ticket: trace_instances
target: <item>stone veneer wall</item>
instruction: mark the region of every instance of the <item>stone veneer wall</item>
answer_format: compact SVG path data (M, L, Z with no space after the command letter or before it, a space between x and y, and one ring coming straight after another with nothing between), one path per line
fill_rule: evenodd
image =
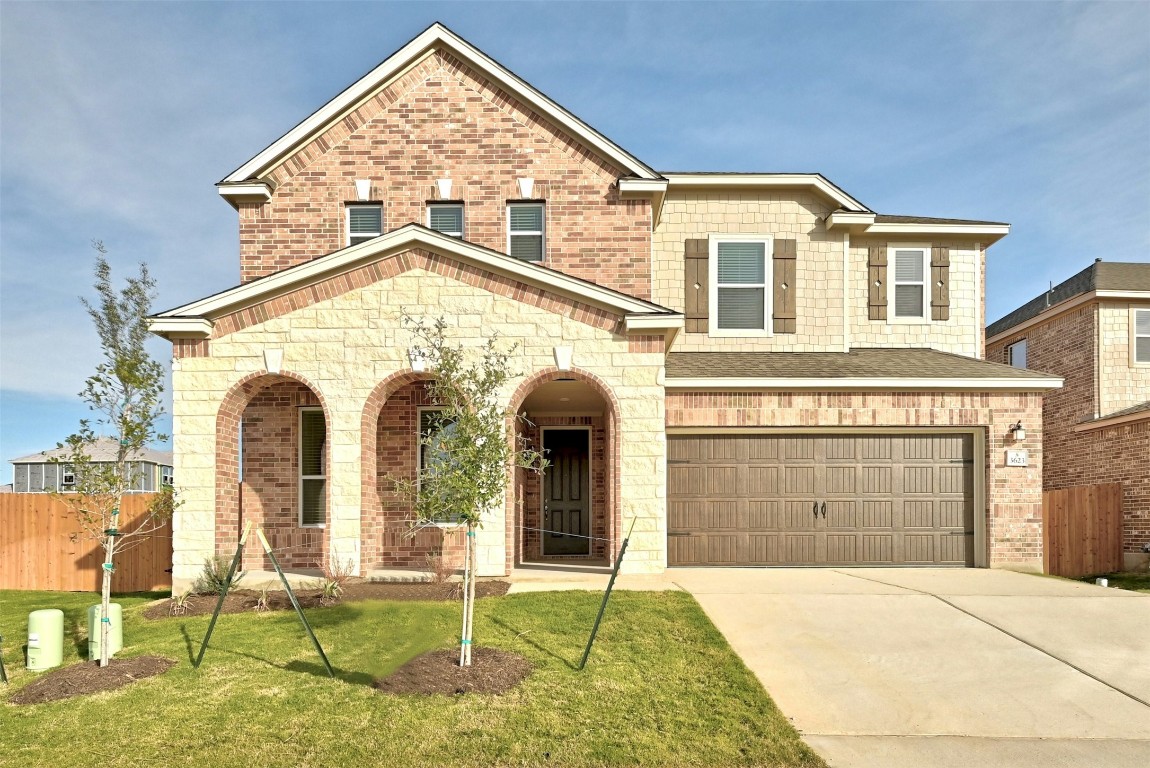
M985 444L985 526L988 564L992 567L1010 567L1034 570L1042 569L1041 478L1043 462L1040 395L1024 393L754 392L669 392L666 401L667 427L752 427L802 429L905 428L928 429L944 427L968 428L976 433L976 442ZM1006 468L1005 451L1008 447L1029 449L1029 467ZM1009 426L1020 419L1027 425L1027 440L1017 444L1009 437Z
M1150 419L1086 431L1075 431L1074 427L1099 415L1104 415L1150 399L1150 365L1144 368L1131 366L1130 335L1130 304L1123 302L1091 302L1057 314L1032 326L1009 333L986 347L989 360L1005 362L1007 346L1026 338L1028 368L1065 377L1064 387L1045 394L1043 411L1045 463L1043 477L1044 487L1049 490L1120 481L1123 485L1124 551L1137 555L1144 544L1150 543ZM1101 367L1096 378L1096 359Z
M621 200L614 182L627 172L604 161L446 51L433 53L269 174L275 188L270 202L240 205L241 280L246 282L347 246L345 203L357 201L354 179L373 179L373 198L383 203L384 232L412 223L427 225L427 202L437 200L436 179L452 179L451 199L464 202L464 239L504 253L508 252L506 202L521 198L516 179L524 176L536 180L531 197L545 200L546 251L544 265L638 297L651 297L650 247L651 211L649 200Z
M452 320L448 338L478 349L492 333L521 345L515 359L518 375L500 396L511 405L523 386L538 377L554 376L554 345L573 346L575 373L595 377L614 399L620 425L616 500L621 520L637 520L624 570L635 572L659 571L665 564L665 453L661 339L650 342L620 335L618 317L421 252L410 253L318 286L217 321L217 337L186 350L191 354L178 360L173 371L175 473L183 504L177 514L174 538L174 580L180 585L195 577L205 556L216 551L216 428L222 401L241 381L264 371L264 349L282 350L284 375L308 382L326 409L329 433L329 522L326 530L329 552L362 568L361 511L368 488L363 483L364 449L377 441L378 420L364 418L381 382L409 370L406 352L412 338L401 326L401 309L429 318L448 312ZM479 537L481 574L504 575L511 558L507 509L493 513Z

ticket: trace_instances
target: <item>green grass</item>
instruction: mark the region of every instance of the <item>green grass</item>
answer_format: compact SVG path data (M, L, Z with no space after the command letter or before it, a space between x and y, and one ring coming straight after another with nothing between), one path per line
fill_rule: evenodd
M180 662L166 674L116 691L40 705L17 707L0 691L0 764L21 765L404 766L560 765L565 766L822 766L691 598L683 593L616 593L585 672L575 670L598 604L597 593L570 592L513 595L478 602L475 641L524 654L535 671L517 690L503 696L387 696L374 691L369 684L427 649L451 646L458 632L459 604L362 602L307 613L339 677L330 681L293 613L223 615L199 672L190 663L206 630L208 618L173 618L150 623L139 615L144 598L123 597L125 650L119 655L160 654ZM36 677L22 668L28 611L52 607L65 609L67 628L84 622L93 594L0 591L0 632L4 637L4 660L15 689ZM66 643L67 664L79 660L87 644L74 640Z
M1109 587L1142 592L1150 593L1150 572L1144 571L1128 571L1098 575L1108 579ZM1092 583L1097 576L1091 576L1080 579Z

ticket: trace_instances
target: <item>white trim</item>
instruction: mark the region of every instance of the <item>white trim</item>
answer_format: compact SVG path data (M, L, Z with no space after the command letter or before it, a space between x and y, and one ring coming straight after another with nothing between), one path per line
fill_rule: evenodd
M1150 306L1143 307L1131 306L1129 310L1130 342L1129 340L1130 352L1130 363L1132 367L1141 368L1150 367L1150 359L1140 361L1137 358L1137 339L1144 338L1150 339L1150 334L1144 335L1137 334L1137 317L1139 313L1147 313L1148 321L1150 321Z
M624 329L626 333L654 330L681 330L684 326L684 315L676 313L676 314L642 315L627 315L624 319Z
M846 231L843 237L842 269L843 281L843 288L841 296L843 321L842 326L843 334L842 353L850 353L850 333L851 313L854 307L849 265L850 261L850 232Z
M542 264L548 261L547 256L548 239L547 234L548 213L546 203L537 201L508 202L505 207L506 226L505 230L506 238L506 252L510 257L512 252L511 243L513 236L526 237L539 236L541 244L539 260L531 260L519 259L513 256L518 262ZM539 208L541 213L541 230L527 230L513 232L511 228L511 209L516 208L530 208Z
M385 212L382 202L376 201L367 201L365 202L349 202L344 205L345 213L345 225L344 229L345 233L344 242L346 247L353 245L352 241L352 237L372 239L381 235L385 229ZM378 209L379 213L379 230L372 233L362 233L352 234L350 224L350 214L353 209L364 209L369 208Z
M426 226L445 235L459 239L463 239L466 228L466 207L464 203L460 202L430 202L426 204ZM461 229L457 232L446 232L441 230L437 230L432 226L431 217L432 210L436 208L458 208L460 212L460 219Z
M170 339L188 338L197 339L205 339L210 337L215 324L209 319L198 317L160 317L149 318L149 332Z
M887 281L889 288L887 292L888 300L887 315L889 324L906 325L928 325L932 322L930 317L931 295L930 287L931 277L931 245L922 243L890 243L887 247ZM902 316L897 315L897 289L899 285L918 285L922 290L922 314ZM898 251L919 251L922 270L922 281L899 281L897 277L897 259L896 255Z
M866 230L867 235L882 234L905 235L986 235L993 236L997 239L1010 234L1010 224L965 224L875 223Z
M217 186L218 194L237 208L240 202L253 202L264 203L272 198L272 190L270 184L264 182L255 181L243 183L222 183Z
M868 212L852 211L835 211L826 216L825 223L827 230L842 227L846 228L848 232L853 231L865 231L874 223L876 214Z
M593 498L594 490L593 441L593 425L540 425L540 449L546 449L545 433L549 431L586 431L587 438L587 536L591 535L594 510ZM541 533L539 554L540 558L549 557L592 557L591 539L587 539L587 552L571 554L548 554L544 551L545 535ZM545 493L546 478L545 474L540 477L539 512L540 528L547 528L546 523L544 506L546 502Z
M329 495L328 476L326 472L326 456L328 449L328 441L327 436L330 426L324 410L321 406L306 406L297 408L297 526L301 528L325 528L329 516L328 501ZM324 474L318 475L304 475L302 471L303 459L303 416L305 412L319 412L324 418L324 426L325 434L323 455L321 455L321 469L325 470ZM305 480L324 480L324 505L323 513L324 523L314 524L304 524L303 519L303 485Z
M618 181L618 187L621 194L625 196L632 195L665 194L669 182L665 179L646 179L624 178Z
M1110 427L1117 426L1126 423L1146 420L1150 419L1150 411L1143 411L1115 417L1100 418L1092 421L1075 425L1071 428L1073 432L1085 432Z
M1008 328L986 339L986 345L991 345L1040 323L1044 322L1064 312L1096 299L1112 299L1138 301L1145 301L1150 299L1150 292L1144 291L1128 291L1094 290L1075 295L1060 302L1052 305L1033 317Z
M224 182L235 182L263 176L276 167L301 146L371 97L423 55L435 47L447 47L499 86L593 149L642 178L657 178L657 174L646 165L502 66L437 22L401 48L372 70L225 178Z
M774 336L771 320L773 313L773 235L759 234L737 234L709 233L708 238L708 297L710 310L708 314L708 336L715 337L757 338ZM761 243L763 247L763 284L732 284L719 285L718 254L719 244L729 242L742 242ZM718 296L720 288L757 288L762 287L764 294L762 327L754 329L725 329L719 327L719 309Z
M701 173L697 174L663 173L670 187L753 188L802 187L813 188L843 207L869 213L869 208L840 189L819 174L761 174L747 173L719 174Z
M767 378L737 377L668 378L664 386L668 389L691 389L708 390L729 389L824 390L830 391L887 389L892 390L975 390L1037 391L1062 388L1063 382L1062 377L1025 378L886 378L852 377L798 378L776 377Z
M665 314L665 308L643 300L628 297L531 262L526 262L414 225L410 224L364 243L346 248L214 295L153 316L149 328L156 328L175 320L187 322L190 316L210 330L210 321L203 318L218 317L267 300L280 294L348 271L414 245L424 246L536 286L544 287L565 295L620 313L649 314Z

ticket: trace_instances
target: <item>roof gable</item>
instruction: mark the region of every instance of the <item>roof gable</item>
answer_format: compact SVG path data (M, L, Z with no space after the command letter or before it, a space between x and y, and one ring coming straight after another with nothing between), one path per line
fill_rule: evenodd
M435 23L383 62L221 181L221 193L232 185L243 185L244 191L253 180L260 180L317 136L355 110L433 50L446 50L566 132L635 176L647 179L660 178L654 170L440 23Z

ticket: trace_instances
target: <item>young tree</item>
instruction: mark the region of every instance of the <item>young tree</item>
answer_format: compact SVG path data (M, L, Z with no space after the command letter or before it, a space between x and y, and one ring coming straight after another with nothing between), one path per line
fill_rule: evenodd
M430 397L440 410L431 412L430 423L419 439L430 455L416 479L391 478L398 495L410 503L415 525L437 522L457 522L467 528L463 576L463 611L460 666L470 666L477 558L476 529L482 526L484 515L503 499L510 472L516 467L542 472L547 463L541 453L515 441L507 434L516 414L498 404L498 395L512 376L509 363L518 345L501 348L496 338L489 339L478 355L469 355L461 344L452 344L445 339L446 322L441 316L430 325L422 320L404 316L404 325L413 333L418 350L428 362L434 376L429 383Z
M155 293L155 282L144 264L140 264L138 276L127 278L125 287L118 292L112 283L112 273L104 245L96 240L95 288L99 299L94 303L81 299L96 328L104 358L79 395L98 416L94 425L90 420L81 420L79 431L64 442L65 456L56 461L72 465L75 478L74 492L57 494L75 513L85 537L99 543L104 552L101 595L101 644L100 667L109 664L109 606L115 555L137 543L161 526L173 507L171 488L167 487L157 495L145 514L130 530L120 529L120 499L139 481L139 463L132 461L143 448L164 436L156 434L156 422L162 413L163 367L144 350L149 328L147 319ZM99 440L96 425L108 434L116 448L114 461L94 461L90 453Z

